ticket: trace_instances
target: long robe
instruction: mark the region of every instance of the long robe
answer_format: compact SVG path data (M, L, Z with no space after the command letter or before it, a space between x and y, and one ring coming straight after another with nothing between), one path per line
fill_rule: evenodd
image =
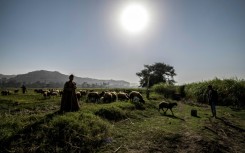
M61 101L61 106L60 110L61 112L65 112L78 111L79 110L79 106L78 101L75 90L76 88L76 83L71 81L67 81L64 86L63 93Z

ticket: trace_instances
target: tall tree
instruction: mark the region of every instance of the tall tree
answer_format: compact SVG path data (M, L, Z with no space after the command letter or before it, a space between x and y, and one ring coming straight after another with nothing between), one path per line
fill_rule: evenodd
M144 69L139 72L135 74L140 77L140 85L143 87L150 87L154 85L155 84L163 82L163 83L167 83L171 84L175 83L175 80L172 78L176 75L175 70L173 67L173 66L168 65L164 63L159 63L159 62L152 65L144 65Z

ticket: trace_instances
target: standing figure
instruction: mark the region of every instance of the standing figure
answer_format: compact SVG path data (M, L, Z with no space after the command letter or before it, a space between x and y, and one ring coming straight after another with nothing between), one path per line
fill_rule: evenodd
M211 116L216 118L216 107L215 109L216 105L216 104L218 100L218 96L217 91L213 89L211 85L209 85L208 88L208 92L207 97L209 104L211 107L211 111L213 116Z
M65 112L78 111L79 110L79 106L78 101L75 90L76 90L76 84L74 81L73 83L74 75L70 75L69 77L69 81L66 82L64 86L61 102L61 106L60 110L61 112Z
M25 85L23 85L21 86L22 90L22 93L25 94L27 90Z

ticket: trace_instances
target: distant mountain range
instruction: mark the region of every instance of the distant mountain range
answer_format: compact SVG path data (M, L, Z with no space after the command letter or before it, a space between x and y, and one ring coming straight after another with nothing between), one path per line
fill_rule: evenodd
M37 70L39 71L35 71L24 74L14 75L6 75L0 74L0 80L2 84L8 82L12 83L31 84L39 83L40 84L63 84L67 81L69 80L69 75L66 75L59 72L55 71ZM130 83L126 81L122 80L102 80L90 78L84 78L75 76L74 80L78 85L82 85L86 87L87 84L88 88L90 85L93 85L94 87L98 86L117 87L129 87L130 85Z
M7 79L15 77L17 75L6 75L0 74L0 79L5 78Z

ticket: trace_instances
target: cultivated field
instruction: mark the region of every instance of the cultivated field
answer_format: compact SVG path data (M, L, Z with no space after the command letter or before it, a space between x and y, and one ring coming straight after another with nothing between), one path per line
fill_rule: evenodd
M185 153L214 152L240 153L245 152L245 110L239 109L233 109L229 107L221 106L217 106L217 119L211 117L209 105L192 103L185 101L173 101L178 103L178 106L173 108L174 116L168 110L166 114L158 111L158 103L163 100L163 96L155 93L151 93L151 100L146 100L145 90L141 91L146 102L144 105L127 101L119 101L107 104L99 103L86 103L86 97L82 97L79 103L81 107L80 111L62 114L58 113L61 97L57 96L46 98L32 90L28 90L27 94L15 93L5 96L0 95L0 152L84 152L116 152L121 153L128 152L133 153L164 152L168 153L177 152ZM190 116L192 108L197 110L197 117Z

